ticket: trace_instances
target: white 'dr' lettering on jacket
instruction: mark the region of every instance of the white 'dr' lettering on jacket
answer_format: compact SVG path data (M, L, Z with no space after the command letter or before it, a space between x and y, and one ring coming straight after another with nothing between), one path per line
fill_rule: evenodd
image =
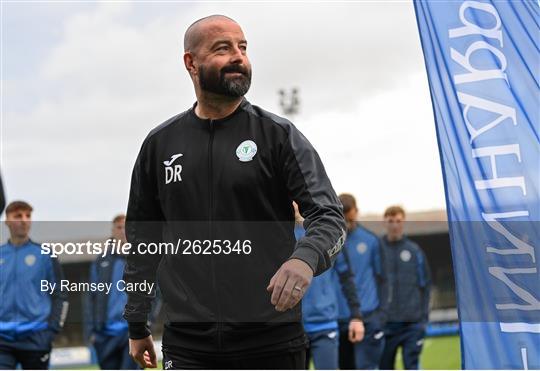
M162 163L165 165L165 184L168 184L172 182L182 181L181 177L182 165L179 164L172 166L176 159L183 156L183 154L179 153L178 154L172 155L170 160L167 160Z

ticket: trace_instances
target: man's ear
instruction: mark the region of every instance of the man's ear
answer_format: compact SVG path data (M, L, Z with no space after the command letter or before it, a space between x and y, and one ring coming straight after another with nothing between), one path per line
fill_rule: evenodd
M191 75L195 75L197 72L195 65L194 60L193 54L189 52L185 52L183 56L184 64L186 68L186 69L190 74Z

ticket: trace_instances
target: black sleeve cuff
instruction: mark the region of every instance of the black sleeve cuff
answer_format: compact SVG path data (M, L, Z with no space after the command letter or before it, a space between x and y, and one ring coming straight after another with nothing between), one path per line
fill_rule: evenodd
M302 246L295 249L295 250L289 259L298 259L303 261L310 266L313 271L313 275L315 276L321 273L317 271L318 264L319 258L317 252L310 248L305 246Z
M356 310L351 311L351 317L350 315L351 320L354 319L363 320L362 314L361 314L360 310L356 309Z
M129 338L135 340L142 339L147 337L152 334L151 333L149 328L146 323L142 322L128 322L128 326Z

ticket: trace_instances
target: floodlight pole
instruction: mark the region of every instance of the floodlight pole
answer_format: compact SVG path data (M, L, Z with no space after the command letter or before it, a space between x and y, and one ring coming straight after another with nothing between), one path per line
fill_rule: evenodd
M293 88L288 92L284 89L278 89L279 100L279 104L284 115L289 117L292 121L295 115L299 113L300 105L299 92L299 88Z

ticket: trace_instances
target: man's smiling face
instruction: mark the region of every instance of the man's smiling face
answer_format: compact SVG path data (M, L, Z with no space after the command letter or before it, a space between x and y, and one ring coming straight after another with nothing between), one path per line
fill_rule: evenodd
M195 68L194 74L201 90L231 97L240 97L246 94L249 89L251 81L251 65L247 56L247 42L240 26L235 22L224 17L220 17L202 21L195 26L197 35L196 44L191 50L187 51L192 55Z

